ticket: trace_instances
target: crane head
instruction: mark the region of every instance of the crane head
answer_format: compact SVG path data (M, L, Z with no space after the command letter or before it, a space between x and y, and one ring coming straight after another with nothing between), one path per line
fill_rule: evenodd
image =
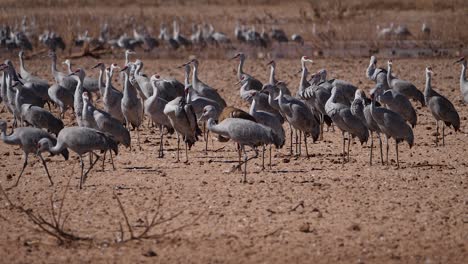
M456 61L455 60L454 64L459 63L461 63L465 61L465 57L461 57Z
M104 67L104 63L101 62L92 67L92 69L94 69L100 67Z
M269 66L270 65L275 66L275 62L276 61L272 60L265 65Z
M302 56L301 58L301 62L308 62L313 63L313 60L311 59L307 56Z
M120 72L124 72L125 71L129 68L128 65L126 65L122 68L121 68Z
M431 66L427 66L426 69L426 73L433 74L432 67Z
M86 91L82 93L82 97L84 101L88 102L89 100L88 91L87 93Z
M392 64L392 60L390 60L392 59L388 60L388 65L391 66Z
M241 52L237 53L236 55L229 60L233 60L239 58L244 57L244 54Z
M0 71L2 71L6 69L7 68L9 67L5 64L3 63L1 64L0 65Z

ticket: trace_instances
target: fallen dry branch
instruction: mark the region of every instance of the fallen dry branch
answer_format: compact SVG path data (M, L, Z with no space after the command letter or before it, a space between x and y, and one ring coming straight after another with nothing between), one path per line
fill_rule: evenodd
M145 220L143 231L141 231L138 235L130 223L129 218L121 201L117 194L114 192L114 196L117 201L120 211L124 219L127 230L130 235L128 238L125 238L125 232L121 222L119 222L119 237L117 241L119 243L123 243L134 240L153 239L159 239L169 234L174 233L195 224L203 214L203 213L200 214L187 223L175 228L169 230L164 232L154 233L153 231L160 226L173 220L180 216L185 210L181 210L165 218L161 211L162 205L162 194L158 198L156 208L154 213L150 220L147 213Z
M35 213L32 209L26 209L21 205L13 203L10 199L7 194L0 183L0 191L1 193L12 209L16 209L25 214L31 222L43 232L48 235L56 238L59 242L61 244L67 243L75 241L80 241L91 240L91 238L79 236L65 230L65 225L69 217L69 213L63 217L63 210L65 198L70 185L70 181L73 174L73 169L70 176L65 189L62 196L58 210L58 213L55 207L54 198L53 193L50 197L50 208L48 211L50 216L50 220L44 217L39 213Z

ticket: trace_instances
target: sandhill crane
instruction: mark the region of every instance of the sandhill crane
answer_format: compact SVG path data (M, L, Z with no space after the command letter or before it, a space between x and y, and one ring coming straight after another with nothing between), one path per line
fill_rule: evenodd
M445 97L432 89L432 83L431 85L433 71L431 67L426 67L426 83L424 93L425 99L428 106L433 116L436 120L436 125L437 129L436 134L436 147L438 144L439 122L441 120L444 124L442 127L442 145L445 145L445 134L444 132L445 126L453 126L456 133L460 128L460 118L458 113L452 103Z
M60 85L73 93L74 93L77 86L77 81L68 74L63 73L57 70L56 64L57 60L57 57L55 52L50 52L48 57L51 57L52 61L51 67L52 73L56 82Z
M381 107L376 106L375 96L372 93L371 97L372 99L370 112L374 120L377 124L380 130L386 137L386 162L388 165L388 156L389 146L388 142L389 138L394 138L396 143L395 147L396 153L397 166L399 169L398 144L403 141L407 141L411 149L414 143L414 135L412 129L400 115L388 109Z
M285 97L281 89L278 96L278 102L281 112L288 122L293 128L298 130L304 133L304 140L306 152L306 157L308 158L307 136L311 135L314 143L318 138L320 133L320 129L319 120L317 120L309 107L304 103L300 100L293 97ZM292 151L292 138L291 140L291 153ZM291 139L292 137L292 130L291 132ZM300 144L299 146L299 152L300 150Z
M21 122L23 121L21 113L21 106L24 104L30 104L42 108L44 105L44 101L33 93L29 90L24 88L24 86L18 81L10 85L15 89L16 89L14 105L15 107L15 113L17 117Z
M370 133L371 140L370 151L370 158L369 162L372 166L373 148L373 133L376 132L379 140L381 159L383 165L382 141L380 135L381 131L377 124L373 118L370 111L371 110L370 99L367 98L364 91L360 89L356 90L355 98L351 105L350 109L353 115L358 117L361 121L368 129ZM381 83L377 85L382 85Z
M131 141L130 134L128 130L124 127L120 121L114 118L106 112L98 109L90 102L89 97L87 92L84 92L82 97L83 97L84 106L83 111L83 121L87 120L91 125L87 127L93 128L102 132L110 134L115 141L119 144L122 144L127 147L130 147ZM112 151L110 152L112 166L115 171L114 161L113 163ZM105 153L104 152L103 163L103 167L104 169Z
M83 126L82 122L83 102L82 98L83 88L82 84L84 79L86 75L85 71L81 68L78 68L76 71L70 74L76 81L77 85L75 89L74 96L74 108L76 119L78 126Z
M41 154L44 151L39 151L37 145L42 138L46 138L52 142L55 142L55 138L51 135L45 131L37 128L28 127L24 127L16 128L12 134L6 136L7 123L4 121L0 121L0 127L1 137L2 141L6 144L13 145L19 145L22 149L24 153L24 161L22 169L13 187L18 185L20 179L28 163L28 157L30 153L36 154L41 161L46 171L50 184L53 185L53 182L49 173L46 163ZM69 152L65 149L56 153L56 154L61 153L66 160L68 160Z
M86 179L87 175L99 159L99 156L93 152L97 150L103 151L112 150L117 156L118 152L118 147L117 142L112 139L110 135L91 128L81 127L67 127L60 131L59 136L58 134L56 145L49 138L42 138L38 143L38 151L48 151L54 154L59 153L66 149L69 149L78 154L80 159L81 170L81 174L79 187L81 189ZM90 166L86 172L84 172L84 164L82 156L87 153L93 153L97 158Z
M174 20L173 23L173 38L180 46L189 47L192 45L191 41L185 37L180 34L180 28L176 20Z
M258 123L271 128L276 135L279 140L278 144L280 148L284 145L285 141L285 132L281 122L277 117L277 116L269 112L260 110L257 109L256 102L259 98L260 92L256 91L251 91L253 98L252 103L249 110L249 114L254 117L257 122ZM269 165L271 169L271 144L270 146L270 154ZM262 161L262 168L264 168L264 164Z
M125 123L125 118L122 112L121 103L123 97L123 93L113 88L112 83L112 71L115 65L111 65L111 68L105 69L106 79L103 97L104 110L108 113L113 117L118 120L123 124Z
M336 101L344 104L350 106L352 101L354 100L355 93L357 89L357 87L350 83L346 81L338 79L335 79L327 80L327 72L324 68L318 72L321 76L321 80L325 83L320 86L327 87L326 83L330 84L328 86L331 91L332 86L337 88L337 96Z
M395 90L391 89L380 94L377 98L381 104L387 105L387 108L401 115L405 120L411 124L412 128L414 128L417 122L417 116L416 112L408 98L402 94Z
M82 83L83 88L90 92L96 93L96 92L100 91L99 87L103 84L101 83L100 85L99 80L99 79L92 78L88 76L85 76ZM72 64L70 60L68 58L67 60L63 62L63 63L67 65L69 72L71 73L73 72L72 68Z
M419 90L411 83L407 81L403 80L397 78L392 75L392 60L388 60L387 81L390 88L395 90L399 92L407 97L420 102L422 106L425 106L425 102L423 93Z
M159 127L160 135L160 144L158 154L158 158L164 158L164 142L163 144L164 127L166 127L168 131L172 134L174 130L173 129L169 119L164 113L164 108L168 102L160 97L159 96L159 92L157 88L154 83L155 83L156 79L159 79L157 75L153 75L150 79L150 82L152 86L153 91L152 95L145 100L144 105L144 111L147 116Z
M141 148L139 137L139 128L143 121L143 106L141 100L137 95L137 91L131 84L129 80L129 74L130 70L129 66L124 66L121 70L124 74L124 89L123 96L121 102L121 107L123 116L124 115L127 126L132 125L133 129L136 130L138 147Z
M179 162L180 138L182 137L185 143L186 163L188 162L188 149L198 140L198 136L201 135L201 131L198 126L196 116L194 111L191 105L186 103L186 97L177 97L177 98L167 103L164 109L164 114L167 115L173 128L174 128L177 134L177 162Z
M160 30L159 39L167 42L168 45L175 50L179 48L180 46L180 45L175 39L171 37L168 31L167 27L163 22L160 26Z
M463 101L467 104L468 104L468 81L466 77L467 61L464 56L458 60L454 63L459 63L462 65L462 69L460 77L460 88Z
M230 59L232 60L238 58L239 60L239 64L237 72L237 77L239 81L250 79L250 84L248 88L248 90L255 90L259 91L262 89L263 85L261 82L250 75L245 73L243 70L243 66L245 62L246 57L245 54L240 52L235 55L235 56ZM243 79L242 76L248 77Z
M38 128L42 128L46 129L51 133L58 135L59 131L65 127L62 121L54 116L53 114L46 110L40 107L29 104L22 104L21 107L21 121L26 122L32 126Z
M383 85L382 89L386 91L386 90L391 89L390 88L387 81L387 70L382 68L378 68L377 65L377 60L375 56L371 56L369 65L366 71L366 74L367 78L373 81L378 84L382 84Z
M304 44L304 40L302 36L298 34L294 34L292 35L291 36L291 40L301 45L302 47Z
M24 52L20 50L19 54L20 70L20 74L22 79L28 82L32 82L37 83L42 85L40 86L49 86L48 82L38 77L33 75L26 70L24 63Z
M240 147L244 154L244 173L242 182L246 184L247 180L246 178L247 172L247 165L248 157L245 149L245 145L254 148L265 145L273 144L278 148L280 144L280 141L272 129L263 125L248 120L236 118L228 118L216 125L213 118L209 118L207 122L208 130L224 137L229 138L241 146Z
M197 59L193 59L188 63L191 63L193 66L192 85L195 91L199 94L215 101L223 108L226 107L226 103L222 97L221 97L217 91L203 82L198 78L198 71L199 63Z
M271 38L275 40L280 43L284 42L288 42L288 38L285 32L281 29L279 29L275 27L273 27L270 34Z
M60 118L63 119L65 113L69 107L73 108L74 104L74 96L72 92L59 84L56 83L49 87L48 93L51 100L53 102L59 107L60 111Z
M147 98L151 96L153 92L150 80L147 76L143 75L141 71L143 67L143 62L140 60L136 60L135 64L136 68L134 74L134 78L141 91L142 91L145 97Z
M291 95L291 93L290 91L287 87L284 82L277 82L279 81L275 78L276 74L276 62L273 60L266 64L271 67L270 68L269 84L278 86L278 88L282 90L285 95Z
M159 97L167 101L171 101L179 96L183 96L185 92L184 93L185 88L184 84L175 79L171 78L161 78L158 74L158 78L153 78L151 85L155 85L158 90L158 97ZM185 64L177 68L185 67L185 75L186 83L188 83L188 78L191 69L189 64Z
M367 142L369 135L368 129L357 116L353 115L349 107L341 103L336 101L338 91L336 87L332 87L331 95L326 104L325 107L327 114L332 120L335 125L342 131L343 145L343 164L346 156L345 149L345 132L348 133L348 162L349 160L349 154L350 142L353 137L358 137L361 143Z
M421 29L421 33L422 33L424 37L428 38L429 37L431 33L431 29L427 23L425 22L423 23L422 24Z

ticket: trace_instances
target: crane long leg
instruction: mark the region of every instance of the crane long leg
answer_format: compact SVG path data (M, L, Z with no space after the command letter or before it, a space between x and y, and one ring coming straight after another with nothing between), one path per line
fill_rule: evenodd
M206 154L208 150L208 146L209 134L209 130L207 130L206 133L205 149Z
M48 178L51 186L53 186L53 182L49 173L46 163L41 154L42 153L38 153L37 155L40 159L44 167Z
M291 125L289 123L290 131L290 156L294 155L293 154L293 130Z
M381 164L383 164L384 163L383 158L383 149L381 135L382 134L378 133L379 144L380 146L380 150Z
M437 147L438 145L438 139L439 127L439 123L437 119L436 121L436 143L435 141L436 145Z
M348 131L348 142L347 155L347 159L349 163L350 160L350 146L352 138L352 136Z
M444 129L445 131L445 125L446 127L445 123L443 123L442 128L442 146L445 146L445 134Z
M309 156L307 142L307 136L304 132L304 142L306 153L306 158L309 159Z
M162 158L164 157L163 148L164 148L163 143L163 134L164 136L163 129L163 125L161 125L159 126L160 134L160 145L159 149L158 158Z
M389 145L389 144L388 140L389 142L388 137L386 134L386 162L387 166L389 164L388 159Z
M186 159L184 163L188 163L188 143L185 142L185 153Z
M342 131L342 141L343 145L342 152L343 159L342 161L344 165L345 162L345 133L346 132Z
M298 141L299 145L299 149L298 147L299 151L298 156L301 156L302 154L302 131L300 130L298 130L299 136L299 143Z
M94 156L96 156L96 160L94 161L93 162L86 172L83 175L83 184L84 184L87 178L88 174L99 160L100 157L98 155L93 152L90 153L93 153Z
M116 170L113 159L112 151L110 150L109 150L111 161L112 166L114 171Z
M19 181L22 176L23 173L28 163L28 158L29 154L25 152L24 155L24 161L22 169L17 179L17 180L13 186L14 187L16 187L18 185Z
M396 151L396 156L397 164L397 168L399 168L399 163L398 148L398 142L399 141L395 140L396 142L396 149L395 147Z
M241 148L243 150L244 154L244 170L243 181L241 182L246 183L247 183L246 177L247 173L247 164L248 158L247 153L245 149L245 146L242 145Z
M138 144L139 150L142 150L142 148L140 144L139 128L140 127L136 127L137 138L137 142Z
M272 146L270 143L269 150L269 167L271 171L272 168Z
M177 158L176 162L179 162L180 161L179 157L180 141L180 136L178 132L177 135Z
M262 145L262 170L265 170L265 165L264 167L265 161L265 145Z
M371 138L370 153L370 159L369 163L370 161L370 166L372 166L373 149L373 133L371 130L370 134Z
M82 156L81 155L79 156L80 160L81 172L80 181L79 188L82 189L83 180L84 170L84 164Z
M106 155L107 151L104 151L104 153L102 161L102 171L106 170L105 169L105 163ZM110 150L109 152L111 152Z
M320 121L320 138L318 139L323 140L323 134L324 130L323 132L324 128L323 130L324 124L324 115L322 114L319 115Z

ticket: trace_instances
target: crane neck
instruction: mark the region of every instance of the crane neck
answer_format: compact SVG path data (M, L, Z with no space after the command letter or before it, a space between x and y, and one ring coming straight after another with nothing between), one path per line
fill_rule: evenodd
M243 67L245 59L242 55L240 58L240 61L238 67L238 73L237 75L239 76L237 76L240 81L242 75L244 74L243 69Z
M109 96L109 94L111 86L111 75L110 71L107 71L106 74L106 80L105 84L103 97L105 98Z
M47 145L47 151L48 151L55 155L61 153L63 150L64 149L63 144L59 144L59 142L57 139L57 144L54 146L53 142L48 138L44 138L45 141L46 139Z
M276 69L275 64L271 64L270 67L271 67L270 72L270 74L269 83L273 85L276 83L275 77L275 73Z
M71 63L66 63L68 71L69 75L70 74L74 71L72 71L72 67Z
M305 64L305 62L302 62L302 70L300 82L299 89L300 92L304 91L307 86L307 80L308 70ZM280 92L281 94L281 90L280 88Z
M252 100L252 102L249 110L249 114L253 116L254 116L254 115L257 111L257 104L255 96L254 96Z
M194 63L193 66L192 82L194 84L198 83L198 64L196 63Z
M17 145L21 143L19 139L11 134L12 135L6 135L6 130L7 128L5 123L5 126L2 126L0 132L0 137L5 144L13 145Z
M376 68L375 64L371 61L371 62L368 67L366 71L366 76L369 77L367 78L372 80L373 78L374 73Z
M424 94L425 97L429 97L430 96L432 91L433 91L432 88L432 77L430 73L428 72L426 72L426 80Z
M103 94L103 70L104 69L100 68L98 78L98 89L100 92L102 96Z
M23 72L27 72L24 65L24 61L23 56L19 56L20 70ZM25 77L24 75L23 77Z
M184 86L186 87L191 84L189 83L190 73L190 68L189 68L185 70L184 79Z
M192 99L191 95L191 91L189 90L185 93L186 95L185 94L186 100L186 104L190 104ZM191 88L187 88L185 89L189 89Z
M463 61L462 65L462 69L460 79L460 81L463 85L463 83L467 83L468 82L466 77L467 61L465 61L467 60Z
M392 66L390 65L388 65L387 76L387 81L390 86L391 82L391 81L394 77L392 75Z
M2 75L0 85L0 95L3 99L5 101L7 100L6 89L6 73L4 72L2 72Z

